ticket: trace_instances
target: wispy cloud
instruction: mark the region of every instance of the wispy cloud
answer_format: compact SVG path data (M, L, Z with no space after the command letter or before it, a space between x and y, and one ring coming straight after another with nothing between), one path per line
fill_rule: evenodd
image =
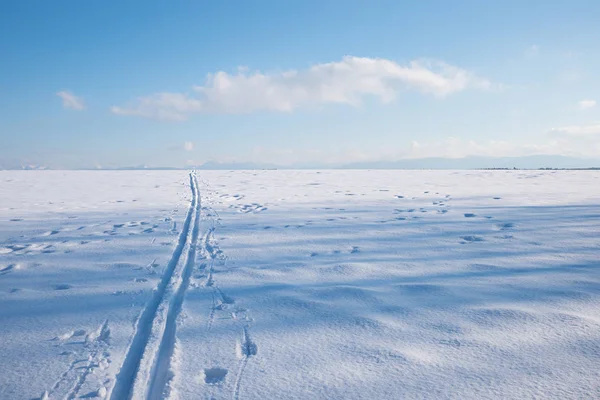
M60 91L55 94L62 99L63 107L66 109L81 110L85 109L85 104L82 98L75 95L69 91Z
M153 95L145 97L140 97L133 103L125 107L119 107L115 106L111 107L111 111L115 114L122 115L128 115L166 120L185 120L189 114L202 111L202 103L198 100L192 98L185 94L177 93L158 93Z
M208 75L204 86L194 86L192 94L178 93L159 93L139 98L124 107L115 106L110 109L115 114L136 116L167 120L185 120L190 114L201 113L243 114L260 111L289 112L302 107L313 107L325 104L345 104L358 107L366 96L378 97L382 103L392 102L400 89L409 88L437 97L442 97L471 88L487 90L494 86L490 81L476 76L468 71L439 61L423 60L413 61L404 66L390 60L347 56L340 61L315 65L305 70L293 70L275 73L248 72L244 67L233 74L221 71Z
M590 138L598 136L600 139L600 123L594 123L596 124L580 125L576 125L551 129L548 134L549 136L558 137L586 138Z
M578 103L580 108L583 109L588 109L592 108L596 106L596 101L594 100L583 100Z
M185 143L184 141L184 145L183 147L185 151L192 151L194 148L194 143L190 141L186 141Z

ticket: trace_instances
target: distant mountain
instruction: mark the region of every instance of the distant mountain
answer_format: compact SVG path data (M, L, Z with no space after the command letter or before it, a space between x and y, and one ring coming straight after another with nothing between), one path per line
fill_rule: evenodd
M462 158L431 158L405 159L394 161L357 162L344 164L300 163L284 166L268 163L246 162L220 162L210 161L196 166L188 165L184 167L150 167L145 165L114 167L81 168L88 170L187 170L191 169L208 170L252 170L275 169L456 169L460 170L483 169L538 169L542 168L565 169L577 169L600 168L600 159L590 159L553 155L532 155L534 156L511 157L485 157L473 156ZM0 169L16 170L27 169L53 169L43 165L23 164L13 161L1 160Z
M6 165L0 165L0 170L46 170L51 169L44 165L30 164L8 164Z
M278 166L274 164L263 163L243 162L216 162L210 161L197 166L194 168L201 170L250 170L273 169L287 169L284 167ZM286 168L292 169L290 166Z
M468 169L501 168L533 169L548 168L589 168L600 167L600 159L587 159L571 157L551 155L533 155L535 156L511 157L480 157L474 156L454 159L446 158L433 158L407 159L389 162L367 162L346 164L341 168L348 169Z
M168 167L149 167L144 165L142 166L132 166L124 167L110 168L112 170L179 170L186 169L186 170L189 168ZM110 169L108 168L95 168L98 169L103 169L105 170Z
M532 155L534 156L510 157L483 157L473 156L462 158L434 158L404 159L396 161L362 162L335 165L314 163L295 164L284 166L266 163L240 162L223 163L217 162L207 162L195 168L203 170L248 170L271 169L479 169L506 168L529 169L552 168L564 169L575 168L589 168L600 167L600 159L587 159L554 155Z

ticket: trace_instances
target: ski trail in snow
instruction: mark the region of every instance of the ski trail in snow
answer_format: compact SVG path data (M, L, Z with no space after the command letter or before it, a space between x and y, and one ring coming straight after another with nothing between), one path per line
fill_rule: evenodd
M242 338L238 345L237 351L238 355L241 359L236 378L234 385L234 390L232 398L235 400L239 400L240 390L244 371L248 362L249 358L257 354L257 346L251 339L248 331L248 327L244 327L242 331Z
M215 295L215 294L214 290L211 294L212 298L212 304L209 315L207 323L207 330L211 331L214 322L215 314L217 307L217 303Z
M161 325L160 321L156 321L159 308L163 303L174 273L186 246L197 227L191 223L197 224L195 217L198 213L199 207L199 200L197 184L194 174L190 173L190 185L192 192L192 199L176 246L169 262L150 300L139 317L135 333L131 342L124 361L118 374L110 398L116 400L124 400L132 397L141 363L144 356L155 325Z
M75 399L78 395L81 388L84 384L88 376L92 373L99 362L99 355L104 351L102 344L108 345L108 342L110 334L110 330L108 327L108 320L106 320L98 331L96 335L92 336L88 335L86 341L90 340L95 349L93 350L88 359L88 363L83 368L83 373L78 378L66 398L69 400Z
M209 259L209 265L207 269L207 277L204 286L212 288L212 306L208 317L207 324L207 329L211 331L214 321L215 317L215 313L219 305L217 301L217 297L220 291L216 287L214 284L213 274L214 272L214 264L217 254L214 247L210 242L212 236L214 231L214 226L208 230L202 241L203 250L205 254Z
M244 370L247 364L248 358L249 357L245 357L241 360L240 364L236 378L236 380L234 386L234 390L232 398L234 400L239 400L239 396L240 392L241 382Z
M109 353L108 353L110 337L109 321L107 320L96 330L86 335L84 346L88 354L85 359L76 359L71 362L68 367L55 382L49 391L45 391L46 395L52 399L61 397L68 400L76 398L80 390L86 382L89 375L94 373L96 368L103 369L109 361ZM63 395L59 394L67 384L70 384L70 389ZM70 339L74 335L71 334L66 340ZM82 363L85 365L77 366Z
M54 384L51 389L51 390L47 393L52 394L57 390L59 389L62 384L66 381L70 373L74 370L76 366L80 361L81 360L73 360L69 365L68 369L64 372L63 373Z
M218 245L214 242L215 222L220 223L217 218L216 222L214 216L218 216L217 212L206 207L207 212L207 216L212 216L213 226L208 231L201 241L202 251L209 260L209 266L206 268L207 274L206 280L203 286L212 289L212 304L208 318L207 325L207 330L210 331L215 323L217 311L226 310L237 302L226 294L215 281L214 274L215 261L224 255ZM249 359L257 354L258 347L250 336L248 323L251 319L248 314L248 310L244 308L232 307L231 316L236 323L240 324L242 333L241 337L236 344L236 351L239 361L231 395L234 400L239 400L241 392L243 378ZM209 384L213 384L224 379L228 370L221 368L210 368L205 370L205 383ZM241 195L234 195L234 199L239 200ZM266 210L266 206L264 209L257 212ZM242 211L246 213L249 211Z
M166 324L154 366L153 374L149 383L148 399L153 400L157 400L163 398L163 393L169 389L168 387L169 382L172 377L171 365L171 361L174 351L176 339L176 329L177 319L180 314L185 296L185 293L189 286L191 276L195 266L196 252L200 227L200 217L201 203L197 185L197 181L194 181L194 187L196 200L195 205L193 228L185 265L179 285L171 302L168 310Z

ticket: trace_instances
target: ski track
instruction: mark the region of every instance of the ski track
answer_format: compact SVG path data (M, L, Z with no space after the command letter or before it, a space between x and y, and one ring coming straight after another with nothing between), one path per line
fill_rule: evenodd
M162 366L165 362L164 357L171 354L176 320L176 315L169 315L174 313L178 314L181 307L181 302L185 293L185 285L181 285L175 293L175 298L168 310L165 319L170 326L166 326L159 320L164 317L159 311L162 304L164 308L165 300L169 300L167 295L175 272L187 246L190 251L195 251L195 243L189 243L192 238L198 234L200 202L196 178L193 171L189 176L192 193L191 202L176 246L159 283L146 307L139 317L136 330L110 396L114 400L121 400L133 398L134 391L142 384L146 386L142 389L145 394L149 388L156 389L157 382L163 380L162 374L167 372ZM158 364L162 367L156 368L152 378L148 383L139 376L141 364L148 356L153 359L157 356ZM158 349L147 349L154 329L160 329L162 324L163 331L161 343ZM184 280L189 283L189 274L194 265L188 269L189 263L193 264L194 260L192 257L184 271ZM156 354L148 354L151 350ZM186 273L188 276L185 280Z
M235 400L239 400L240 396L241 382L242 382L243 374L247 364L250 357L256 355L257 351L257 346L251 339L246 325L242 330L242 338L239 344L239 355L241 358L239 365L238 371L234 385L234 390L232 398Z
M200 226L200 217L201 203L197 185L197 181L194 182L195 201L194 220L191 238L189 245L186 262L179 285L170 305L167 315L166 325L155 362L154 371L148 387L150 400L157 400L163 398L163 393L168 390L169 381L172 376L170 365L174 351L176 339L176 331L177 319L180 314L185 296L186 291L189 286L190 278L195 266L196 250ZM168 398L168 394L164 397Z
M208 266L204 265L207 275L204 287L212 289L213 302L207 323L207 329L211 330L214 323L216 310L225 305L233 304L233 299L229 298L214 282L214 262L221 254L220 249L212 242L215 228L213 214L213 224L199 241L201 212L202 210L198 182L194 171L189 175L192 199L176 246L152 297L139 317L134 335L110 395L112 400L133 399L159 400L170 397L175 373L172 366L176 345L177 322L182 310L186 292L190 284L192 274L196 266L196 253L201 252L205 258L209 258ZM239 363L232 394L233 399L239 399L243 374L249 359L257 353L257 346L250 338L247 318L242 328L242 336L238 344ZM67 398L75 398L93 367L96 354L93 353L84 372L75 383Z
M234 385L234 390L232 398L234 400L239 400L240 389L241 387L242 376L248 361L248 357L244 356L240 363L238 370L238 371Z

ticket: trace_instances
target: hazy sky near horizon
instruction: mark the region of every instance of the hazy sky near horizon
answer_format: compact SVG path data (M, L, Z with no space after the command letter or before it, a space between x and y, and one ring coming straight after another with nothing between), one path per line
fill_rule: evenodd
M0 3L0 167L26 163L72 168L102 166L181 166L211 161L248 161L283 164L298 163L338 163L426 157L507 156L542 154L600 157L600 23L600 2L595 0L417 1L258 1L26 1L8 0Z

